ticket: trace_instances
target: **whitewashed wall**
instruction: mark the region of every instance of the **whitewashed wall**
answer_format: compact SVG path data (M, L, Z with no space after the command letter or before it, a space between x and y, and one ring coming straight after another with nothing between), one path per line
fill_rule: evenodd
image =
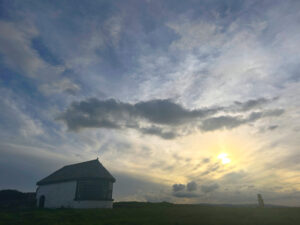
M68 207L72 207L72 205L74 200L76 189L76 181L69 181L71 182L56 183L54 184L42 185L38 188L37 193L37 203L38 205L40 196L44 195L45 197L45 208L49 208Z
M40 196L44 195L45 197L45 208L58 208L62 207L73 208L112 208L112 201L74 201L76 189L76 181L72 181L68 182L58 183L53 184L43 185L39 186L36 196L37 196L37 205L39 204L39 200Z

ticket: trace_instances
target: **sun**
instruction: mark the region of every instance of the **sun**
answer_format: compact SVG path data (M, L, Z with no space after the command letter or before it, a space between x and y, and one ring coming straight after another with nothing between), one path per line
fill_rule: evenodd
M228 154L224 153L222 153L218 155L218 159L220 159L223 164L227 164L231 162L231 160L232 159L228 158Z

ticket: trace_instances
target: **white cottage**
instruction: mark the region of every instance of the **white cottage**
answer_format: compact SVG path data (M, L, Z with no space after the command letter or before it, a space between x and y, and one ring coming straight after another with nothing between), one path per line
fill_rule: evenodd
M38 207L53 208L67 207L74 208L112 208L113 201L112 197L113 183L115 182L115 178L108 172L100 162L97 159L89 161L65 166L51 174L45 178L37 182L38 187L36 193Z

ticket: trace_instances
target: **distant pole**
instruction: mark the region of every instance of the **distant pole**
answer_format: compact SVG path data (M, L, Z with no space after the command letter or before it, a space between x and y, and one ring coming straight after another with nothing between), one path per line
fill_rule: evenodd
M261 194L257 194L258 201L258 205L260 208L264 208L264 201Z

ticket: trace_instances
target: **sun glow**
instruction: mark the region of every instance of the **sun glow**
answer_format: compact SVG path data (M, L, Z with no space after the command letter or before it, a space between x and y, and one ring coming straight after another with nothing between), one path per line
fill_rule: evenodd
M228 154L224 153L222 153L218 155L218 159L220 159L221 160L223 164L227 164L231 162L231 160L232 159L228 158Z

